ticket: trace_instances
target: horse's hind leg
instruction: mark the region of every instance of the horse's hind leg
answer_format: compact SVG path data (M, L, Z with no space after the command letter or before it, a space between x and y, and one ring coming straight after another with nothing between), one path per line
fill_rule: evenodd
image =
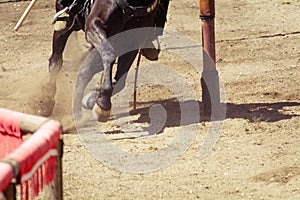
M114 85L113 95L119 92L125 87L127 75L130 68L138 52L138 50L136 50L126 53L118 58L118 62L116 74L114 78L116 82Z
M52 54L49 60L49 79L48 83L44 86L42 90L44 95L42 100L40 101L39 106L38 113L43 116L49 116L52 114L54 107L55 103L55 99L54 99L56 91L56 82L57 76L61 69L62 68L63 60L62 55L63 57L63 52L65 48L67 40L72 32L74 31L72 29L67 31L63 32L54 31L53 35L52 44Z
M55 84L57 76L60 71L62 67L63 61L63 57L62 59L64 48L65 50L66 43L70 35L73 31L74 30L69 30L65 32L54 31L52 43L52 54L49 60L49 70L50 76L49 83L51 84Z

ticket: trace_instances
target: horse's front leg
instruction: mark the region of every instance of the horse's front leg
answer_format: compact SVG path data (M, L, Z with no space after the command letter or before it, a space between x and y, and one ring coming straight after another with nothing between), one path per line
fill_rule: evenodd
M111 98L113 89L112 84L111 72L113 63L112 62L111 67L104 67L104 72L103 70L104 77L104 81L100 88L96 101L93 108L93 114L96 119L100 122L105 122L109 119L111 111Z
M112 79L112 68L116 58L113 48L110 43L106 40L105 39L101 46L101 55L104 69L103 72L104 79L99 92L98 97L95 104L93 108L93 113L95 118L100 122L105 122L109 120L111 109L111 98L113 90Z
M62 55L68 38L73 31L74 30L69 30L65 32L62 32L54 31L53 35L52 44L52 54L49 60L49 64L48 68L49 72L49 79L47 84L43 86L42 90L44 95L42 100L39 103L38 113L43 116L49 116L52 114L54 107L55 103L56 83L57 76L60 71L62 67L63 61Z
M104 79L102 84L98 92L99 92L93 110L94 117L100 122L104 122L109 120L111 109L111 98L113 89L112 80L112 68L116 58L116 55L112 46L108 39L107 39L105 31L96 25L96 23L91 23L90 28L86 31L86 35L87 39L97 50L101 58L103 66L103 73Z
M86 39L98 52L102 61L104 80L99 90L98 97L96 98L96 102L93 108L93 113L97 120L103 122L107 121L109 119L111 110L111 98L113 89L112 80L112 68L117 56L112 45L108 39L108 30L104 27L109 27L116 24L111 23L120 18L120 12L114 12L118 7L114 0L105 0L103 1L95 1L93 8L86 20L85 27Z

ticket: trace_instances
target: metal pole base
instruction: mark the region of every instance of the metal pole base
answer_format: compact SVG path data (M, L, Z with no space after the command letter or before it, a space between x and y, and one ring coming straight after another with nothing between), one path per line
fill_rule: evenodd
M218 72L216 71L206 71L202 72L201 82L202 88L202 106L203 116L205 117L209 117L213 119L217 118L218 114L218 109L220 106L220 96L219 83L219 79Z

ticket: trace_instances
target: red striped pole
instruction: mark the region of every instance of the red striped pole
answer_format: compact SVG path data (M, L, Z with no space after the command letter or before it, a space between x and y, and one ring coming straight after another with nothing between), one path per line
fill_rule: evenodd
M215 52L215 32L214 28L215 8L215 1L213 0L200 0L200 17L202 21L202 43L203 49L210 57L214 62L216 61ZM216 70L215 66L211 66L205 65L204 68L207 67L206 70Z

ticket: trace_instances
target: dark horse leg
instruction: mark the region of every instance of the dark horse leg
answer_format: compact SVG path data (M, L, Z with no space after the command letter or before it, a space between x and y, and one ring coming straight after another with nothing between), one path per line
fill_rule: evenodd
M127 73L135 59L138 52L138 50L137 50L126 53L118 58L118 62L116 74L114 78L117 84L113 84L116 85L118 86L116 87L115 85L114 88L113 95L121 91L125 86L125 82L127 77Z
M93 112L96 119L100 122L104 122L108 120L110 116L111 106L111 98L113 89L112 80L112 68L116 58L116 56L112 47L110 43L106 40L105 39L103 43L101 46L95 47L102 50L98 51L102 53L101 54L103 66L103 71L104 79L102 84L99 90L98 99L97 97L96 102L93 108Z
M95 104L99 94L97 87L94 91L90 92L83 97L85 88L92 79L95 74L103 70L102 61L98 52L95 48L89 52L89 53L82 64L77 77L75 89L73 97L73 112L75 119L80 119L82 116L82 111L81 106L86 108L92 110ZM127 72L128 72L137 54L138 49L127 53L119 57L118 61L116 74L114 78L113 89L113 95L121 91L125 86L127 76Z
M92 96L90 96L83 99L84 91L89 82L91 81L95 74L103 70L102 60L98 51L94 48L90 50L87 56L83 62L79 70L79 72L77 76L75 88L73 98L73 108L72 106L73 114L75 119L80 119L82 116L82 111L81 104L82 106L82 101L90 101L86 103L84 103L86 108L92 109L95 103L96 97L95 98L96 92L90 93L88 94ZM87 104L91 104L92 105L87 105Z
M57 76L60 71L62 67L63 61L63 57L62 59L64 48L65 50L66 43L69 37L73 31L81 30L80 29L80 27L76 24L74 24L74 26L68 30L62 31L54 31L52 41L52 54L49 60L49 65L48 67L50 76L48 82L43 88L43 92L45 95L39 105L38 113L43 116L47 116L47 117L51 115L53 111L55 103L56 86L56 82ZM57 12L70 5L73 1L74 0L56 0L56 10Z
M45 95L40 103L38 113L43 116L49 116L52 114L55 103L56 83L57 76L60 71L62 67L63 61L62 55L68 38L73 31L73 29L70 29L69 31L63 32L54 31L53 35L52 44L52 54L49 60L49 74L50 76L47 85L44 86L43 91Z
M103 72L104 80L98 92L98 96L94 105L93 109L93 113L97 120L101 122L105 122L109 119L111 110L111 98L113 90L112 75L112 68L115 61L117 57L117 54L113 46L108 38L112 35L127 30L140 27L147 27L153 25L154 12L146 17L141 17L138 21L134 20L129 20L125 27L117 27L117 30L110 30L111 26L116 28L116 22L120 22L123 16L121 11L117 5L114 0L104 0L100 1L96 1L92 10L86 21L85 28L86 35L86 39L98 52L102 61L103 68ZM120 65L119 72L119 77L115 77L118 79L128 71L129 66ZM131 65L136 55L137 51L133 51L132 54L130 63ZM142 35L146 37L147 33ZM139 44L142 44L141 40ZM123 61L125 62L125 56ZM120 61L122 62L122 58ZM126 67L123 69L121 68Z
M87 19L85 27L87 41L92 44L92 45L98 52L102 61L103 66L103 70L104 80L99 90L99 96L97 99L93 109L93 113L97 120L103 122L107 121L110 117L111 105L111 97L113 88L112 83L112 68L117 56L112 45L108 40L107 35L103 27L104 26L103 22L106 22L110 16L117 6L112 0L106 0L104 1L96 1L92 10L90 14Z
M117 93L122 90L125 86L127 76L127 72L128 72L138 52L138 50L131 51L122 55L118 59L117 70L114 78L117 84L112 84L112 68L114 63L113 56L115 56L113 51L112 47L109 42L107 47L105 44L102 51L102 57L103 69L104 81L100 88L98 92L98 97L95 98L95 102L93 107L93 111L94 115L98 121L103 122L107 121L110 117L111 103L111 96ZM93 74L99 72L102 68L94 69L94 67L90 67L90 69L87 68L85 73L79 74L80 76L86 78L80 78L81 82L82 82L81 87L85 87L89 81ZM112 63L109 65L110 61L104 61L105 58L111 58ZM105 69L105 62L108 67ZM95 57L94 60L98 60ZM110 53L109 49L111 51L111 55ZM108 51L109 52L103 52ZM90 65L91 66L95 65ZM91 75L86 75L89 74ZM80 99L82 98L77 98Z

